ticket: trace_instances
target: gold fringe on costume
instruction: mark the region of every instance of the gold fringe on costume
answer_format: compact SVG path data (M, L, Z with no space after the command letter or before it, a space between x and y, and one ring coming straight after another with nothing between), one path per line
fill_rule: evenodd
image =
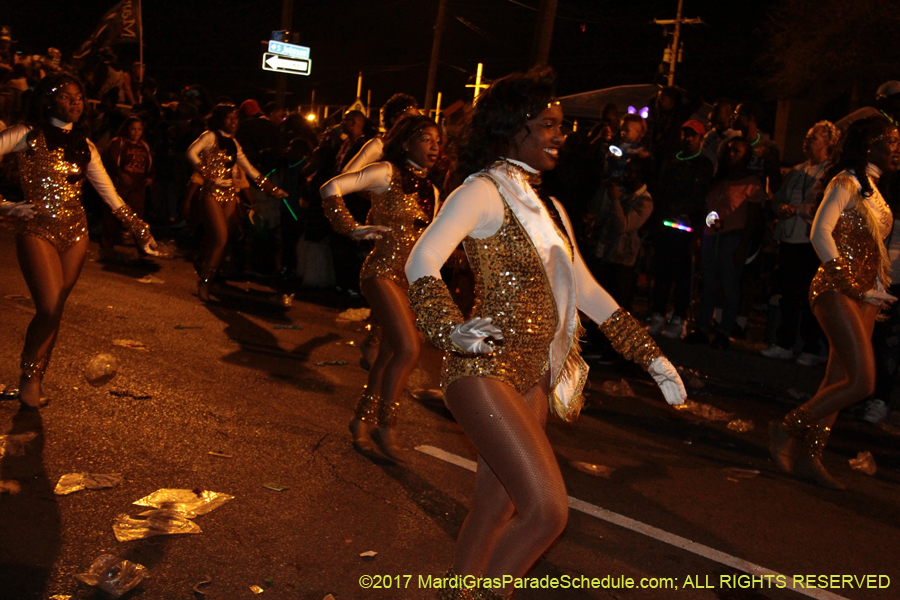
M608 338L614 349L627 360L632 360L646 370L653 361L663 355L654 341L636 319L623 309L619 308L605 321L599 327L602 333Z
M550 408L560 419L571 423L577 420L585 401L582 391L587 380L588 368L585 362L581 357L580 339L584 336L585 330L580 321L580 317L576 315L577 323L566 359L553 384L553 390L550 395L549 402ZM577 382L574 387L577 392L567 405L558 395L555 389L558 384L573 380Z

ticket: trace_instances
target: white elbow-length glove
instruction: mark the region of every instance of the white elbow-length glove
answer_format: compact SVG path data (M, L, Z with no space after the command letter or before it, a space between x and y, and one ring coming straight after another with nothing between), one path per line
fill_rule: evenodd
M653 360L648 368L648 372L660 388L667 403L671 405L678 405L683 404L687 396L686 390L680 377L675 367L666 357L660 356Z
M863 301L874 305L880 307L891 304L897 300L897 297L879 289L873 288L865 293L863 296Z
M355 227L350 235L353 239L358 241L365 240L374 240L381 239L384 233L391 231L390 227L374 225L364 225Z
M12 202L4 200L0 202L0 216L19 218L25 220L30 220L34 215L34 205L28 202Z
M491 339L499 341L503 339L502 331L492 324L492 318L475 317L455 328L449 336L453 343L465 352L471 354L490 354L494 353L494 347L486 340Z

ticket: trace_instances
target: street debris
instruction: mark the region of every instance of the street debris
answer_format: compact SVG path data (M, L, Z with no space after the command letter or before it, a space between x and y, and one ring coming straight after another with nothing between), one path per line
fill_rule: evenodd
M112 340L114 345L133 349L142 351L149 352L149 348L142 342L134 340L121 339Z
M222 451L210 451L209 450L208 455L214 456L222 458L233 458L233 455L221 452Z
M751 431L755 428L754 424L752 420L747 420L735 419L730 421L727 426L728 429L734 431L741 433L745 433Z
M348 362L343 360L332 360L328 361L321 361L313 363L316 366L344 366L348 364Z
M8 300L28 299L28 296L19 294L11 294L9 295L5 295L4 298Z
M728 474L727 480L737 482L741 480L752 479L756 477L760 474L759 470L734 467L724 468L725 473Z
M418 401L426 401L443 402L443 393L441 389L435 388L428 389L426 388L419 388L409 392L412 398Z
M305 328L301 325L293 324L277 324L273 326L273 329L278 330L302 330Z
M76 574L75 578L89 585L97 587L107 593L113 598L118 598L135 587L149 574L144 566L136 563L109 555L101 555L91 565L87 572Z
M115 487L121 484L123 480L122 475L117 473L107 474L92 474L84 472L78 472L62 475L60 478L54 490L54 494L59 495L67 495L85 489L90 489L95 490Z
M193 586L192 590L196 595L201 596L205 596L207 592L200 590L200 586L205 586L211 584L213 581L213 576L206 574L202 575L203 579Z
M125 390L115 389L109 391L109 394L116 397L129 397L136 400L142 400L151 399L152 395L148 393L134 391L132 390Z
M787 394L792 398L796 400L801 401L809 399L812 396L808 393L791 387L786 390Z
M855 459L850 459L849 463L852 468L871 476L875 475L877 471L877 467L873 455L868 451L860 451Z
M353 309L348 309L338 314L335 321L342 322L355 322L364 321L370 317L370 308L351 308Z
M706 387L705 377L696 370L681 367L677 369L684 383L688 389L698 390Z
M275 297L275 301L274 303L278 306L291 307L295 296L292 292L291 294L277 294Z
M177 330L198 329L203 329L203 327L201 326L192 326L188 325L176 324L173 328Z
M579 461L569 461L569 465L573 468L587 474L608 479L615 469L616 468Z
M364 559L371 560L378 554L376 551L367 551L366 552L362 552L359 556Z
M18 481L14 480L0 480L0 494L7 493L11 495L17 495L21 490L21 485Z
M207 490L169 489L160 489L134 502L135 505L153 507L159 509L169 510L185 517L191 518L208 513L234 498L230 495Z
M70 595L59 594L55 594L51 596L50 595L49 600L71 600L72 596Z
M37 437L37 432L31 431L18 434L0 435L0 457L7 456L23 456L29 443Z
M93 357L86 366L84 371L85 377L90 385L97 387L101 386L109 382L116 376L118 368L116 359L110 354L102 353Z
M332 594L328 594L327 596L322 599L324 600L335 600L334 596Z
M152 284L165 284L165 281L152 275L148 274L142 278L136 280L141 283Z
M124 513L117 516L113 525L113 531L117 540L121 542L136 540L161 535L190 534L203 533L199 526L179 512L172 510L155 509L140 514L147 519L135 519Z
M733 413L728 413L710 405L700 403L687 399L684 403L673 407L676 410L693 414L705 420L714 421L729 421Z
M279 492L283 492L289 489L288 487L275 483L265 483L261 485L264 488Z
M252 592L256 594L260 594L264 592L264 589L257 585L252 585L248 587Z
M636 397L634 392L629 384L624 378L619 381L610 380L604 381L601 387L601 392L609 396L626 397Z

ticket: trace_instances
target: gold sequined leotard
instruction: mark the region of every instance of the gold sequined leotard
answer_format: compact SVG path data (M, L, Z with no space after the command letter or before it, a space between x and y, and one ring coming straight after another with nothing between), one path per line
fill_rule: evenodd
M885 288L890 284L890 264L879 231L889 231L892 218L890 211L879 194L875 200L881 209L877 217L867 206L859 191L859 186L854 177L847 175L837 175L829 186L842 186L852 193L852 198L841 214L832 232L832 236L841 256L820 266L810 285L809 300L811 306L821 294L828 291L836 291L860 301L865 293L875 288L879 279ZM878 224L878 218L886 220L885 224Z
M372 205L367 217L367 225L379 225L389 227L391 230L375 241L375 245L363 264L360 275L360 281L375 277L388 279L401 287L404 291L408 289L408 282L404 270L410 252L424 229L433 220L433 205L424 208L416 192L404 193L402 182L402 171L392 164L390 188L382 194L373 196ZM423 176L414 174L423 186L433 187L431 182Z
M87 237L87 221L81 202L81 191L83 178L83 167L65 160L63 148L49 151L43 131L38 130L27 142L28 149L18 155L22 189L25 200L34 206L34 217L20 224L17 234L38 237L54 245L60 252Z
M504 339L491 355L466 355L451 353L445 356L442 382L444 389L457 379L472 376L487 377L501 380L523 393L532 388L549 369L549 351L558 323L557 309L543 262L532 242L504 199L504 220L499 230L489 237L481 239L467 237L463 242L475 279L475 303L472 316L492 317L493 323L504 332Z
M201 194L210 195L219 203L224 203L238 201L238 194L233 184L225 186L216 185L216 180L223 180L232 181L235 159L229 156L225 150L219 148L218 142L199 152L201 161L198 167L204 181L201 190Z

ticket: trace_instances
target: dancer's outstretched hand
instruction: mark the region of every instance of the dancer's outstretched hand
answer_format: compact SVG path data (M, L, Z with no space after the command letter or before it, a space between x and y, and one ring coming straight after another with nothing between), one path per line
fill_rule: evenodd
M876 289L871 289L863 296L863 301L881 307L894 303L898 298L884 291Z
M34 205L28 202L11 202L3 200L4 201L0 201L0 215L10 217L19 218L23 220L30 220L34 214Z
M648 372L660 388L668 404L673 405L679 405L685 402L687 394L682 381L676 369L667 358L660 356L652 361L648 368Z
M382 238L384 233L391 231L391 227L372 225L366 225L364 226L359 226L354 229L351 235L352 238L358 241L363 240L373 240Z
M502 330L492 324L492 318L487 318L476 317L456 327L450 335L451 340L466 353L475 354L490 354L494 353L494 347L487 342L488 338L498 341L503 340Z
M160 252L157 250L157 243L151 235L148 242L142 246L143 252L149 255L154 256L159 256Z

